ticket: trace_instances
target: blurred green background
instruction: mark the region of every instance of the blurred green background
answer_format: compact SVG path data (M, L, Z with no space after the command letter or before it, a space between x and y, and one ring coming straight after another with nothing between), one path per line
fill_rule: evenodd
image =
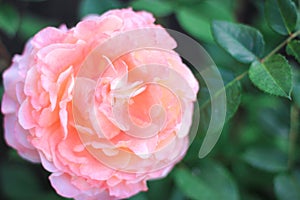
M217 199L228 200L257 200L268 199L291 200L300 200L299 120L300 81L299 64L292 58L288 56L289 61L295 73L293 95L294 103L287 99L277 97L262 93L255 88L247 77L236 83L227 94L229 110L226 123L219 141L211 153L203 159L198 159L198 153L210 114L210 104L205 103L207 99L207 91L200 76L196 74L201 83L201 91L198 96L201 112L201 117L199 133L190 148L184 159L166 178L149 182L149 191L130 198L136 200L159 199L182 200L190 199L203 200ZM78 23L81 18L90 13L96 13L100 14L110 9L117 8L132 7L136 10L146 10L152 12L157 19L157 23L161 24L165 27L185 33L198 41L209 53L219 68L226 83L230 82L250 67L236 61L214 42L211 32L211 22L216 19L242 23L255 27L261 31L267 44L265 51L269 52L284 39L269 28L266 22L264 14L264 0L258 0L123 0L0 0L0 66L1 72L10 65L12 55L22 53L25 42L43 27L65 24L70 28ZM21 159L14 150L8 147L1 135L0 140L0 199L5 200L41 199L50 200L64 199L56 195L47 178L49 174L38 164L32 164ZM2 97L3 89L2 83L0 90ZM298 7L300 2L294 1Z

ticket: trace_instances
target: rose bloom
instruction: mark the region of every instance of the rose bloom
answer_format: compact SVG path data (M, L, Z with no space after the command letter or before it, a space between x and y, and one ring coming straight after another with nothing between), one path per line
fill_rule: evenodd
M175 164L180 161L186 152L189 143L188 134L192 119L193 107L198 89L198 83L190 71L182 62L179 56L172 50L177 44L167 33L160 38L156 35L150 35L143 39L172 44L168 52L148 49L141 49L121 55L110 63L108 67L101 71L97 80L81 75L96 73L85 67L89 63L87 59L95 48L118 35L130 31L147 28L154 28L165 31L162 27L154 24L155 20L151 14L146 12L135 12L130 9L110 10L100 16L89 16L77 24L74 28L68 29L64 26L57 28L49 27L42 30L28 41L22 55L15 55L11 66L3 74L5 92L3 96L2 110L4 114L5 140L12 147L24 158L30 161L42 164L44 168L51 173L49 177L51 184L58 194L69 198L89 200L98 199L120 199L129 197L147 189L146 180L160 178L167 175ZM157 83L164 83L163 78L154 78L165 73L178 76L176 80L167 82L165 87ZM126 46L131 44L125 40L117 44ZM116 43L112 43L112 51L120 48ZM147 66L140 70L134 71L139 66Z

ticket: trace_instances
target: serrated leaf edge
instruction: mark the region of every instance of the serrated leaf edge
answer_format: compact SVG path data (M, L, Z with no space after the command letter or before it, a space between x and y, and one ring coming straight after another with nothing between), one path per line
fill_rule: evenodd
M217 23L224 23L232 25L240 26L250 30L256 32L261 36L263 44L263 49L265 45L265 42L263 38L263 36L260 31L254 28L243 24L239 24L225 21L219 20L213 20L211 28L212 29L212 33L213 37L218 45L222 47L226 52L230 54L234 59L246 64L253 62L260 59L259 58L258 55L255 54L247 48L241 43L237 40L233 40L235 41L242 46L244 50L253 55L254 59L251 61L247 62L243 62L231 55L231 53L228 51L226 49L223 45L224 44L220 43L216 38L218 37L215 34L215 26L218 27ZM228 34L225 31L225 34L231 38L235 38Z
M279 85L275 79L273 77L269 71L268 71L263 62L258 61L254 61L253 63L252 61L249 71L249 77L253 84L256 86L262 91L268 94L274 95L275 96L279 96L289 98L287 99L291 100L291 96L292 88L293 88L292 86L287 94L280 86L279 89L285 94L287 95L285 96L271 93L266 91L257 84L255 83L251 77L254 77L250 74L252 74L251 69L254 64L255 63L257 62L261 64L259 65L262 65L267 72L272 78L272 79L276 85ZM289 65L288 61L282 56L282 57L287 64ZM292 80L292 75L291 78Z

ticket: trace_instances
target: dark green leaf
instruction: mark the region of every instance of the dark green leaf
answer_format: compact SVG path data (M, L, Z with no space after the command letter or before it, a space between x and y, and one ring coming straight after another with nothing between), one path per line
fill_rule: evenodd
M278 150L273 148L261 147L253 147L249 149L243 154L243 159L248 163L254 167L267 171L272 172L278 172L283 171L287 169L287 156L282 152Z
M213 40L211 32L211 28L210 23L211 25L212 20L216 19L233 21L233 17L232 12L228 9L224 9L224 4L216 0L211 0L209 1L204 1L193 7L182 7L176 12L176 16L181 26L189 33L193 36L200 40L207 42L213 42Z
M111 9L122 8L122 4L117 0L103 0L99 1L91 0L82 0L80 5L79 8L79 17L81 17L81 18L89 14L101 14Z
M270 52L277 46L279 42L284 40L285 39L286 39L284 35L281 35L274 31L269 25L265 16L265 1L256 1L259 11L255 12L257 13L257 18L253 20L256 22L250 23L251 25L256 27L263 35L265 40L266 45L267 44L265 48L265 52Z
M136 195L128 199L129 200L147 200L147 197L145 193L139 192L141 193L139 193Z
M18 29L20 22L20 17L16 9L12 6L8 4L1 4L0 7L0 29L10 36L14 36Z
M242 90L239 78L234 78L233 74L228 71L224 70L221 70L221 75L223 79L225 88L227 105L226 106L226 121L228 121L234 115L238 108L240 104L241 100L241 92ZM205 93L207 94L202 94L202 97L200 97L200 111L208 114L207 118L211 118L209 112L205 111L206 110L210 109L211 104L209 103L223 94L223 90L220 90L215 93L213 97L209 96L208 92ZM204 91L200 91L201 93L206 91L202 90ZM203 117L206 117L205 114L204 113Z
M249 72L249 76L254 85L263 91L275 95L290 98L292 87L292 75L291 68L287 60L283 56L278 54L279 55L274 55L269 58L262 63L258 61L252 62Z
M131 2L131 6L136 10L145 10L152 13L156 16L158 17L162 17L168 15L172 13L173 9L172 3L167 1L157 0L135 0Z
M218 199L227 200L238 200L239 198L239 194L236 183L235 182L228 171L220 164L210 161L206 161L201 164L200 163L199 172L199 176L201 180L202 180L211 188L218 194Z
M175 187L174 188L170 196L172 197L169 199L174 200L186 200L186 199L182 192Z
M48 26L55 26L55 23L51 22L35 16L31 15L26 15L22 16L19 32L20 32L20 36L25 39L29 39L31 37L43 28L47 27Z
M226 121L233 117L236 112L237 111L241 101L241 94L242 90L240 82L237 78L235 78L233 79L225 85L226 93L227 106L226 109Z
M227 71L223 70L221 70L221 74L225 85L226 99L227 103L226 108L226 121L227 121L234 115L238 108L241 101L241 86L239 80L233 77L233 75ZM221 90L217 92L216 92L214 96L212 97L207 96L205 99L206 99L202 104L200 101L200 111L204 113L201 116L209 118L208 120L210 120L210 115L208 110L209 110L211 105L210 102L215 99L216 99L225 92ZM204 118L200 119L203 120L203 119Z
M295 177L295 175L282 174L275 176L274 183L275 191L276 195L279 200L299 200L300 198L300 180Z
M287 35L292 33L292 32L295 28L297 21L297 9L293 1L291 0L266 0L266 14L267 20L271 28L278 33L283 35Z
M205 182L196 176L194 176L191 172L186 169L182 168L178 168L174 170L175 180L175 182L178 188L188 197L192 199L198 200L217 199L218 199L218 197L217 193L207 186Z
M295 57L295 58L298 62L299 64L300 62L300 41L298 40L294 40L290 42L289 42L286 49L287 54L288 54Z
M293 94L293 99L299 108L300 108L300 70L295 69L293 75L294 75L293 80L294 82L292 96Z
M241 62L245 63L249 63L257 59L257 57L261 57L263 53L264 46L264 42L262 34L257 30L251 27L245 25L230 23L232 22L220 21L214 21L212 27L212 32L215 39L217 43L236 59Z
M260 109L256 110L258 111L257 121L258 121L257 125L260 125L262 131L263 129L266 135L267 134L268 134L280 137L280 141L282 142L286 141L287 142L286 138L288 138L289 130L290 129L289 124L289 115L290 113L284 108L282 108L282 103L275 107L275 106L271 108L264 107Z
M217 44L216 43L212 43L210 44L203 44L204 49L208 52L211 57L216 64L218 66L222 66L222 68L232 71L236 73L243 73L241 72L245 71L245 64L239 62L235 59L229 54L221 47Z

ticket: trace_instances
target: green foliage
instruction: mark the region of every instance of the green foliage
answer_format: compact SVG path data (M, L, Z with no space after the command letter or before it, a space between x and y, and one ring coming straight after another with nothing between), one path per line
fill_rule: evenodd
M34 174L29 170L25 168L17 166L11 165L3 165L1 169L1 187L5 195L13 199L23 199L21 198L28 199L32 199L36 197L36 191L39 191L40 189ZM14 192L15 190L16 188L19 192Z
M286 51L288 55L294 56L297 61L300 62L300 41L298 40L292 40L294 41L290 41L287 46Z
M247 150L242 156L245 161L251 165L260 169L270 172L279 172L283 171L287 169L287 158L285 154L279 150L266 147L252 147Z
M291 0L266 0L266 14L267 20L271 28L275 31L280 34L285 35L291 34L294 30L296 26L297 20L297 9L293 1Z
M150 181L149 184L148 184L151 189L147 194L148 199L168 199L172 190L172 178L171 176L167 176L166 178L158 180ZM156 191L164 191L163 193L159 193Z
M274 185L275 191L279 200L296 200L300 199L300 175L299 171L297 171L290 175L288 174L280 174L275 177L274 181Z
M241 62L245 63L249 63L261 57L263 53L264 47L264 42L263 37L259 31L251 27L243 25L237 24L232 23L224 21L214 21L212 27L213 35L217 43L227 51L231 55L236 59Z
M292 79L291 68L286 59L281 55L274 55L269 58L263 62L256 61L252 63L249 72L249 76L252 82L260 89L266 92L271 94L285 97L290 98L292 87Z
M47 20L41 19L43 18L38 18L29 14L25 14L21 19L19 30L20 33L22 38L27 39L28 39L34 36L34 34L35 34L42 29L48 26L50 26L57 23L54 23Z
M292 91L293 98L299 109L300 107L300 70L294 70L294 76L293 78L294 82L293 93Z
M152 12L158 23L168 28L186 33L203 45L215 62L223 79L225 87L210 98L206 83L199 76L200 88L198 99L200 110L200 125L197 135L184 158L167 177L157 180L152 180L147 183L149 190L128 199L131 200L145 200L160 199L183 200L189 199L202 200L212 199L237 200L241 199L250 200L268 199L289 200L300 200L300 139L299 135L300 103L300 19L298 19L300 0L259 0L255 1L219 0L89 0L74 1L75 9L66 1L28 0L0 1L0 60L4 58L4 52L9 52L8 58L16 53L21 54L26 41L44 27L66 24L68 28L72 27L83 17L89 14L100 14L110 9L131 7L135 10L144 10ZM36 199L55 200L64 199L55 193L47 178L49 174L43 170L41 166L23 161L17 153L0 140L1 155L0 160L0 187L1 199L19 200L24 199ZM211 118L211 102L225 93L226 91L227 105L226 122L218 143L206 159L199 159L198 154L206 130ZM50 13L41 8L46 8L54 8ZM0 87L0 96L2 99L3 83Z
M235 79L232 80L232 81L227 84L226 83L225 89L226 87L226 96L227 100L226 115L226 121L227 121L232 118L238 109L239 106L241 101L242 90L241 85L239 81Z
M90 14L100 14L105 12L106 11L111 9L122 8L122 3L121 3L117 0L103 0L99 1L91 0L82 0L80 5L79 8L79 17L82 18L87 15Z
M56 195L54 191L45 191L41 186L41 182L37 177L35 171L30 169L27 164L26 166L23 161L17 161L2 165L0 169L0 184L3 194L10 199L14 200L27 199L34 199L57 200L62 200L65 199Z
M209 96L208 91L204 85L200 93L201 97L199 98L201 99L200 104L200 110L202 113L202 119L200 120L207 122L210 120L210 113L211 101L215 100L225 93L227 101L226 110L226 119L227 121L234 115L238 108L241 101L241 85L239 81L240 80L234 79L234 78L233 74L228 71L222 70L221 74L225 85L225 92L223 89L216 92L213 96Z
M192 175L190 171L186 169L182 168L178 168L174 170L174 176L175 182L179 189L188 197L192 199L198 200L211 199L217 199L218 195L208 186L206 184L204 181L197 177Z
M215 194L219 195L218 196L218 199L229 200L236 200L240 199L239 194L239 192L235 181L232 177L231 173L224 167L216 162L212 162L207 160L208 161L199 164L199 178L203 180L208 186L214 190Z
M181 26L188 32L193 36L200 40L207 42L212 42L213 40L211 32L211 21L217 19L228 20L233 21L233 16L231 10L225 8L226 4L225 4L219 0L211 0L209 1L202 1L194 6L186 7L179 7L176 13L177 18Z
M140 193L136 195L128 199L131 200L147 200L147 197L145 193Z
M1 4L1 1L0 3L0 30L2 30L10 36L14 36L16 33L18 29L20 21L20 17L19 14L15 8L9 4Z
M192 199L200 200L213 199L236 200L240 199L239 194L236 183L232 178L229 172L221 165L215 162L210 161L206 159L206 162L199 162L199 167L192 169L192 172L190 172L184 168L179 168L174 171L175 181L176 184L183 193Z
M135 0L131 2L131 4L132 8L136 10L144 10L152 13L156 16L159 17L163 17L169 15L173 12L173 6L171 2L160 0Z

